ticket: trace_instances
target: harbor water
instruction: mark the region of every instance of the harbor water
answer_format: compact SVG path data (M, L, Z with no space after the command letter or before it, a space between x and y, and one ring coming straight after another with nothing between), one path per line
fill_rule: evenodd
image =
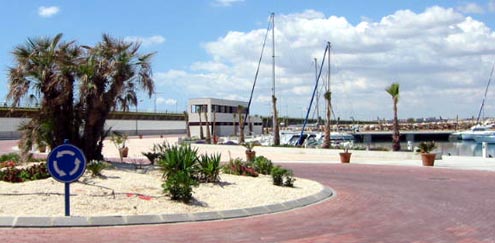
M436 142L437 146L436 152L441 153L445 156L467 156L482 157L482 144L471 141L457 141L455 142ZM392 148L392 142L381 142L379 143L373 143L369 144L370 148L385 148L391 150ZM487 144L487 151L488 157L495 157L495 144ZM411 151L419 142L418 142L407 145L409 143L401 143L401 150L408 150L408 146ZM356 143L355 145L366 147L366 144L360 143Z

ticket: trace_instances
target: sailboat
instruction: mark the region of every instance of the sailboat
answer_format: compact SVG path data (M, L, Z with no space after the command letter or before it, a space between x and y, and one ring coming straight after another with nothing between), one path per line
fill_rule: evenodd
M318 134L314 135L315 139L312 139L313 133L305 134L305 130L308 120L309 115L311 111L312 105L319 86L319 82L325 61L326 57L328 60L328 74L326 86L326 93L331 94L330 89L330 63L331 43L327 42L320 69L317 75L315 85L308 109L306 115L303 126L300 133L298 137L297 145L301 146L310 144L312 146L330 147L331 144L335 145L339 144L343 142L350 142L354 141L354 137L352 134L337 132L330 132L330 125L331 111L332 111L330 99L327 100L327 127L329 138L325 142L325 134L319 132Z
M494 124L487 124L483 125L480 121L483 111L488 91L491 81L495 66L495 61L492 67L491 72L488 81L480 108L477 118L477 125L473 126L468 130L455 133L453 135L458 137L463 140L473 140L479 143L486 142L491 143L495 143L495 131L492 130Z

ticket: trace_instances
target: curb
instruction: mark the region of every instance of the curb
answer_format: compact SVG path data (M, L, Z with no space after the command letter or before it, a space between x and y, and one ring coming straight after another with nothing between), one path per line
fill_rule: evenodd
M86 217L80 216L58 217L0 217L0 228L38 228L61 227L88 227L111 226L137 225L156 224L162 224L219 220L239 218L281 212L306 206L317 203L333 196L334 194L333 190L327 187L323 187L321 191L315 194L305 197L277 204L273 204L248 208L219 211L205 212L185 214L140 215L118 216L94 216Z

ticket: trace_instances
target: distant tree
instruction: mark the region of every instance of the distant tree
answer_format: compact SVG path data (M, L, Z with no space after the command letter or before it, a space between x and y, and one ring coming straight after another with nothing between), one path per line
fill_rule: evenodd
M93 47L76 45L75 42L61 42L62 34L58 34L53 38L29 39L26 44L16 47L13 53L17 64L9 70L9 89L8 99L12 101L13 106L19 105L19 101L32 89L41 99L40 114L30 122L44 125L49 128L47 143L53 147L62 144L65 139L69 139L71 143L81 148L85 154L88 160L97 159L103 159L102 153L103 141L108 134L104 127L107 117L111 111L119 108L125 111L129 110L129 106L137 106L137 92L140 88L149 94L150 98L155 86L151 77L151 65L150 61L152 54L138 55L139 44L115 39L105 34L100 42Z
M397 83L392 83L387 89L386 87L386 92L390 94L392 98L393 102L393 110L394 114L393 125L393 138L392 136L393 142L393 151L398 151L401 149L400 142L400 136L398 120L398 111L397 106L399 99L399 84Z

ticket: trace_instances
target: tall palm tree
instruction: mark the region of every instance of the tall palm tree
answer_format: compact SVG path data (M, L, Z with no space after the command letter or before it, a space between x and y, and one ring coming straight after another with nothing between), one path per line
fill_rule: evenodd
M401 149L400 142L400 136L398 120L398 113L397 104L399 100L399 83L393 83L388 87L386 88L386 92L390 94L392 98L393 102L393 110L394 114L393 127L393 131L394 129L392 140L393 138L393 151L398 151Z

